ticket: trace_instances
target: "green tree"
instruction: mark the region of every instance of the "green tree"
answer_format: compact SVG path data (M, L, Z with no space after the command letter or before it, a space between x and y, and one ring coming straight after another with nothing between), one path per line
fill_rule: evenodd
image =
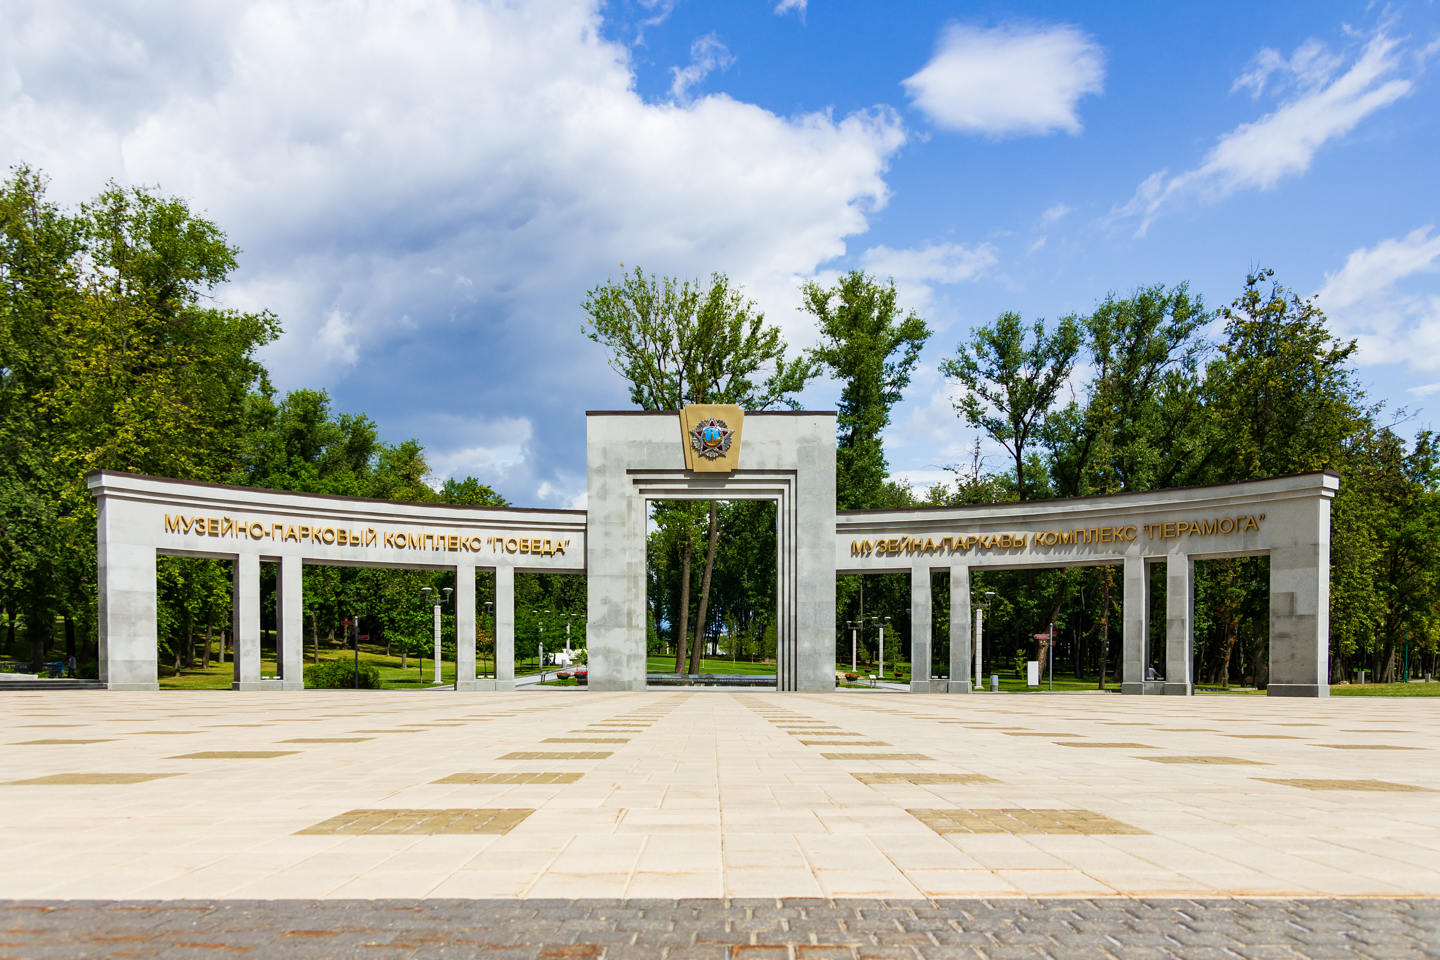
M1046 332L1044 320L1037 320L1030 328L1029 343L1020 314L1006 311L994 323L975 330L969 343L961 343L955 357L941 361L941 373L958 381L964 393L955 406L970 425L982 430L1010 453L1014 465L1017 499L1028 500L1035 489L1027 483L1027 449L1038 439L1044 423L1073 368L1080 345L1080 327L1073 316L1062 317L1053 332Z
M645 410L676 410L689 403L736 404L746 409L763 410L778 405L797 407L794 397L815 374L814 362L802 355L789 361L778 327L766 323L763 314L721 273L712 274L709 284L646 275L638 266L633 272L589 290L582 306L585 316L581 331L608 351L610 365L630 383L631 400ZM692 671L698 670L704 638L705 613L719 535L718 511L713 500L709 507L707 547L695 634L690 657ZM689 595L688 568L682 579L682 594ZM682 659L677 646L676 673L682 672Z
M881 434L890 422L890 412L910 382L920 351L932 333L923 320L912 311L902 317L893 280L884 285L857 269L841 278L831 289L810 281L804 286L802 307L815 318L822 342L809 355L843 383L837 418L837 505L841 510L878 507L888 470Z
M236 267L235 252L216 225L193 214L182 200L112 185L74 213L64 213L45 199L45 179L29 168L17 168L0 187L0 444L7 452L0 476L7 544L0 556L0 587L9 606L24 609L34 659L44 658L56 614L89 618L94 588L94 508L82 478L89 469L108 468L202 480L224 480L241 442L245 397L264 376L254 352L279 332L269 313L246 313L214 307L211 294Z

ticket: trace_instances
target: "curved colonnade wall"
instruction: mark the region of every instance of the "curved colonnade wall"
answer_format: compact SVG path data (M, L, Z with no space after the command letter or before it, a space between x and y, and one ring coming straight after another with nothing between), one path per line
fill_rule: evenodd
M87 478L98 505L99 620L101 680L111 689L157 689L156 555L204 557L234 561L234 689L302 689L302 564L453 570L456 575L457 671L459 689L504 689L513 685L514 581L515 572L582 573L585 569L585 511L488 508L368 500L189 482L99 470ZM496 678L475 680L475 573L482 568L495 572ZM260 563L277 562L277 679L260 677Z
M649 501L661 499L767 499L777 502L777 688L815 692L834 690L836 574L910 573L912 691L962 693L971 690L971 578L976 569L1113 564L1123 569L1123 691L1190 694L1193 639L1193 573L1195 560L1250 555L1270 556L1270 694L1307 696L1327 695L1330 505L1340 483L1333 474L1317 473L1242 483L1114 496L976 506L835 512L834 413L745 413L735 408L706 407L677 412L588 412L587 418L588 510L493 508L367 500L180 481L112 471L95 471L86 479L97 500L101 680L111 689L157 689L156 557L166 555L223 558L234 563L235 690L302 688L301 566L311 564L453 570L456 576L457 690L508 689L513 686L515 572L586 573L591 689L644 689L646 652L645 529ZM1146 682L1147 566L1163 563L1166 588L1165 681ZM475 679L476 570L495 571L495 679ZM933 679L931 657L931 574L948 571L951 606L948 680ZM260 565L277 563L277 678L260 676ZM703 421L724 441L724 451L699 455Z
M1327 694L1330 504L1340 484L1335 474L1313 473L1241 483L1096 497L971 506L838 513L835 564L837 573L909 573L911 577L912 690L970 690L973 621L971 589L972 571L1112 564L1123 569L1122 692L1188 694L1193 690L1194 561L1266 554L1270 559L1270 695L1318 696ZM931 573L948 571L951 607L948 681L931 680ZM1147 566L1163 565L1166 601L1164 681L1146 681L1149 598Z

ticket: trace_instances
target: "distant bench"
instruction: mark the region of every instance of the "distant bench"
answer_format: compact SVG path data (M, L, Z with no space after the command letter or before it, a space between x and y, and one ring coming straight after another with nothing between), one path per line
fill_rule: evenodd
M773 687L777 685L777 675L749 674L718 675L714 674L690 674L686 675L666 674L649 674L646 678L647 686L742 686Z

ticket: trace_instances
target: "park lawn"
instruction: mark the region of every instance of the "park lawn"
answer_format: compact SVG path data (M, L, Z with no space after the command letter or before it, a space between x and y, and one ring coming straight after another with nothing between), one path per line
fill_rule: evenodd
M776 665L772 662L758 662L735 661L724 659L702 659L701 673L745 675L772 675L776 673ZM647 674L666 674L674 672L675 660L674 656L649 656L647 660Z
M415 657L410 657L405 670L400 669L400 656L394 655L386 656L381 648L368 649L362 645L359 660L375 667L380 673L382 689L423 689L433 685L433 660L426 658L422 661ZM182 667L179 676L170 676L163 667L158 685L163 689L230 689L234 676L233 664L228 662L221 664L213 660L209 671L197 666L187 669ZM338 660L349 663L353 660L353 651L343 650L321 650L321 662ZM260 672L261 676L273 676L278 672L274 658L262 658ZM442 665L443 683L453 683L455 679L455 664L447 660ZM313 665L308 648L304 666ZM483 676L489 665L483 662L479 667Z
M1401 683L1384 684L1353 684L1331 685L1330 690L1331 696L1351 696L1440 697L1440 683L1435 682L1423 683Z

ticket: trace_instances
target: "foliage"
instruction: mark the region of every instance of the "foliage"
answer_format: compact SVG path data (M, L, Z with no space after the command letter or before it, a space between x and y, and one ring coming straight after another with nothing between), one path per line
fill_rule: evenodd
M1034 490L1027 484L1026 451L1043 429L1044 421L1073 368L1080 346L1080 329L1074 317L1061 318L1053 332L1046 330L1043 320L1038 320L1030 327L1028 342L1020 314L1006 311L992 324L975 330L969 343L960 345L955 357L943 360L939 369L947 376L957 380L964 392L956 406L969 424L984 431L1010 453L1014 463L1017 500L1029 499Z
M893 280L883 286L862 271L850 271L830 289L810 281L802 291L802 308L815 317L821 342L809 355L843 383L837 414L837 506L840 510L879 507L888 471L881 436L890 421L890 411L910 381L921 349L932 333L923 320L912 312L901 318Z
M644 410L672 410L689 403L727 403L761 411L780 404L794 407L793 397L814 374L813 364L803 356L787 361L779 328L765 323L764 317L723 274L713 274L708 287L696 282L648 276L637 266L633 272L590 290L582 306L586 319L581 328L587 337L607 348L611 366L629 382L632 401Z
M306 688L325 688L348 689L358 687L362 689L378 689L382 686L380 672L372 663L360 662L357 669L356 662L337 659L307 667L304 672L304 680Z

